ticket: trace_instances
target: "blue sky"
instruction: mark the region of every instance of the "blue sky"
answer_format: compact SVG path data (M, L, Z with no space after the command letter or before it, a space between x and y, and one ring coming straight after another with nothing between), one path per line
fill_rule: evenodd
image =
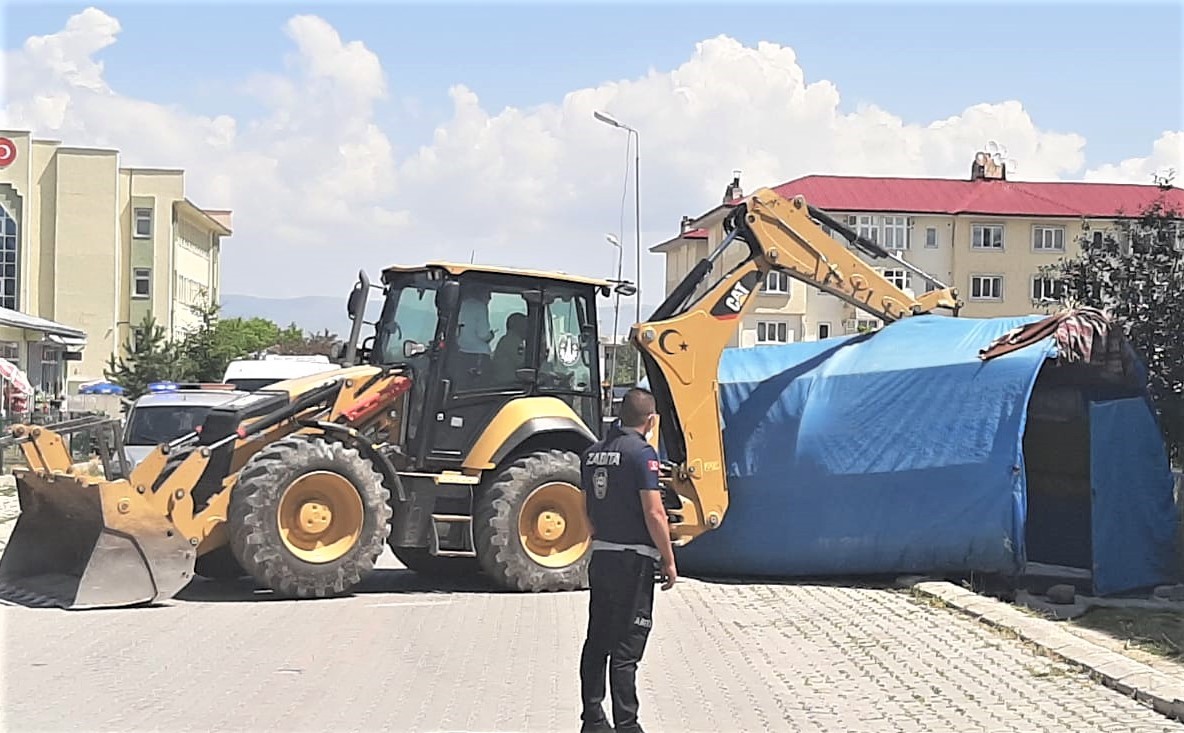
M228 86L254 70L282 70L283 55L291 48L280 27L294 13L316 13L334 25L345 39L361 39L383 60L393 94L378 116L403 150L427 141L435 124L449 114L448 86L461 82L476 92L488 110L558 101L569 90L672 68L688 58L696 41L724 33L750 45L765 39L793 46L809 80L832 79L843 94L845 111L870 100L915 123L957 114L970 104L1019 98L1041 128L1082 133L1087 138L1087 165L1145 154L1148 144L1165 130L1181 128L1182 93L1181 4L921 4L906 6L849 3L736 5L678 4L482 4L324 3L320 4L146 3L97 3L120 20L119 42L99 54L114 90L158 102L184 105L192 113L238 115L251 109L251 100L227 93ZM86 3L13 3L6 9L5 47L11 49L29 35L52 33Z
M622 191L625 135L592 121L592 110L603 109L642 129L642 239L647 247L673 236L683 215L697 215L716 204L733 169L742 169L744 186L773 185L807 173L965 176L977 147L995 139L1009 149L1014 179L1075 179L1151 183L1152 171L1171 165L1184 176L1182 3L1159 4L879 3L648 4L338 3L123 2L90 7L82 3L9 3L4 14L5 47L16 50L30 35L58 34L44 46L17 54L4 111L9 124L74 144L119 148L127 164L184 168L187 194L204 207L234 209L234 234L223 260L225 291L277 297L348 290L358 268L433 257L467 260L475 250L488 263L607 274L615 261L604 232L619 231L623 242L634 242L632 191ZM661 291L664 267L661 255L645 255L645 292ZM243 84L262 73L268 99L247 96ZM285 277L257 278L277 260L290 264ZM377 102L379 73L385 76L389 95ZM763 40L796 53L755 47ZM359 42L378 58L350 50ZM455 84L472 92L451 97Z

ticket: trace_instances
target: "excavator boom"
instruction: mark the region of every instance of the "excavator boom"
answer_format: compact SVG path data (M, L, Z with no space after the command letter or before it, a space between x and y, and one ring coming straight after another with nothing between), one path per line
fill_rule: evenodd
M776 270L833 295L886 322L939 309L951 310L956 316L962 305L956 291L885 249L855 233L825 213L809 206L801 195L788 200L768 188L758 190L734 208L724 225L730 232L721 244L695 266L647 321L634 326L629 337L639 349L658 407L662 438L667 456L667 505L671 518L671 534L676 544L683 544L723 522L728 506L717 373L722 353L735 334L740 318L750 311L769 271ZM932 287L916 298L895 285L849 249L857 249L874 258L887 258L893 267L911 270ZM712 271L722 264L725 253L738 243L748 246L743 259L695 297ZM846 247L822 229L824 224L848 240Z

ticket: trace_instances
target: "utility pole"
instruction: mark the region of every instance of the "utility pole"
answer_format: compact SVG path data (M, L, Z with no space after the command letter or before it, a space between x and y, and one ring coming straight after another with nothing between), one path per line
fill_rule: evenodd
M605 124L625 130L633 137L635 147L634 166L635 208L636 264L636 304L635 323L640 323L642 319L641 311L642 297L642 252L640 222L640 174L639 170L640 152L640 145L639 132L635 129L618 121L609 115L598 111L594 111L594 117ZM641 380L642 374L642 363L640 349L637 354L635 383Z

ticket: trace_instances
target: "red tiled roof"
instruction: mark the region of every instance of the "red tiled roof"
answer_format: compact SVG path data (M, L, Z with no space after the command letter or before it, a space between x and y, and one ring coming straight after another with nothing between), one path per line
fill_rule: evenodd
M707 239L709 235L708 230L701 228L688 231L681 235L682 238L691 239Z
M1069 182L1039 182L921 178L890 178L811 175L779 185L774 190L782 196L804 195L808 203L823 210L947 214L969 214L1056 217L1110 217L1120 214L1132 216L1161 196L1166 205L1184 210L1184 189L1174 187L1165 191L1154 185Z

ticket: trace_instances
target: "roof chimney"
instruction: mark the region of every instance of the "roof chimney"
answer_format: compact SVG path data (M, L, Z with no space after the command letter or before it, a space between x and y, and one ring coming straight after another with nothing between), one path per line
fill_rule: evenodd
M982 151L978 151L972 163L970 180L1006 180L1006 165L998 154L992 155Z
M740 170L733 170L733 181L726 187L722 202L726 204L744 197L743 191L740 185Z
M687 215L683 215L680 224L680 235L685 234L688 230L692 218Z

